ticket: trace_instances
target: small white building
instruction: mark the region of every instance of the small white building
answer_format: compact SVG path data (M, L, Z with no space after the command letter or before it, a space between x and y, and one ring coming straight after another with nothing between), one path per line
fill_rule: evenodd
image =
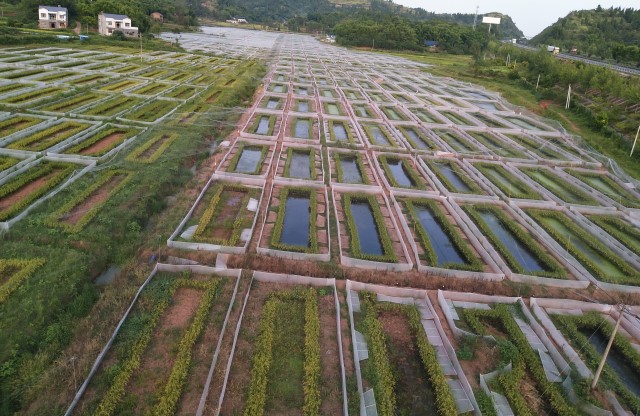
M58 6L57 7L51 6L44 6L40 5L38 9L39 23L39 29L63 29L68 28L68 12L67 8L62 7Z
M122 32L126 37L138 37L138 27L132 26L132 22L130 18L125 15L105 13L101 12L98 17L98 31L101 35L110 36L115 32L118 31Z

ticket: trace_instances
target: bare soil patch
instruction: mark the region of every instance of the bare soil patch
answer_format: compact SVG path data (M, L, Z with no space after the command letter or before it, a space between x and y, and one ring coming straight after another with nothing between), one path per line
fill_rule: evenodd
M332 292L330 295L320 296L318 307L320 322L320 358L322 366L322 374L321 397L322 402L320 412L324 415L338 415L342 413L342 400L340 359L339 355L336 322L335 301Z
M61 172L54 169L53 171L25 185L14 192L3 198L0 198L0 212L4 211L33 193L38 191L42 187L46 186L47 182Z
M73 225L79 222L84 216L93 206L104 202L114 188L125 179L125 175L115 175L106 183L90 195L80 204L75 207L72 211L68 213L64 220L65 222Z
M80 151L80 154L85 155L90 155L98 153L110 148L116 142L120 140L124 137L124 133L114 133L107 136L101 140L84 149Z

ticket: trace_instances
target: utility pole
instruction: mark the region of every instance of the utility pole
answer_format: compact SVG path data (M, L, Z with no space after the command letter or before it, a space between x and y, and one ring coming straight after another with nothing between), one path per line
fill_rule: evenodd
M633 142L632 148L630 153L630 157L632 156L640 134L640 125L637 132L637 133L635 137L634 144Z
M599 365L595 375L591 387L592 390L596 388L601 372L604 366L605 362L614 340L621 321L623 317L624 313L624 305L619 305L620 309L620 313L615 326L603 355L602 359Z
M538 89L540 80L541 74L539 74L537 79L536 88L536 92Z
M477 22L478 13L479 9L479 5L478 7L477 5L476 10L473 23L473 30L475 31L476 26Z
M567 98L566 102L565 109L569 109L571 100L571 90L572 92L571 84L569 84Z

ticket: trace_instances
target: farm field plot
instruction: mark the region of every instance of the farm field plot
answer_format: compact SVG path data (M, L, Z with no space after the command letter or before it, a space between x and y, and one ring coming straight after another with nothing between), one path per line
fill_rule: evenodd
M431 131L434 135L446 143L454 152L463 154L468 153L476 153L480 151L480 148L471 141L456 130L442 129L435 129Z
M134 97L116 96L116 97L101 101L94 105L86 109L81 112L82 115L103 117L105 118L114 116L126 110L130 109L143 102L142 99Z
M154 122L170 113L177 108L179 104L173 101L155 99L135 109L134 111L126 113L122 116L127 120L145 122Z
M481 173L507 198L539 200L543 199L541 195L522 180L517 177L510 172L503 166L499 164L488 162L477 162L472 165Z
M222 322L232 299L234 279L218 277L214 275L184 274L160 272L147 285L108 351L102 363L76 408L74 414L175 414L193 414L197 407L214 351L221 335Z
M102 129L92 133L86 137L74 143L63 151L64 154L76 154L85 156L98 157L103 156L124 142L140 133L140 129L133 127L116 126L106 125Z
M355 151L346 151L331 149L329 152L329 158L331 165L331 181L344 184L365 185L372 185L377 186L377 182L373 167L370 163L367 153Z
M596 225L618 241L627 248L640 257L640 229L639 229L629 222L620 217L612 215L601 215L594 214L590 215L586 215L587 219Z
M265 223L262 231L260 247L281 251L329 255L329 235L327 201L324 188L298 187L274 185Z
M573 204L590 205L599 205L598 201L584 191L570 184L565 180L546 168L529 167L525 168L519 168L520 171L549 191L558 198L567 203Z
M38 152L49 148L71 137L72 137L93 126L92 124L76 121L68 120L51 126L44 130L39 131L6 145L6 148L11 149L33 151Z
M71 175L71 174L78 166L70 163L53 162L45 160L16 176L4 179L0 184L0 221L5 221L16 216L34 202L54 188Z
M254 187L233 184L225 182L214 182L206 191L182 230L179 241L197 242L235 247L245 245L247 240L251 237L251 232L256 214L256 207L261 195L261 189Z
M426 266L447 269L471 271L490 271L482 261L476 250L443 203L434 199L424 199L396 196L395 198L399 203L406 222L413 234L413 238L418 248L418 257Z
M632 190L624 186L607 174L602 172L581 170L572 170L568 169L566 172L613 200L628 208L640 209L640 196L636 190Z
M474 406L456 377L457 374L444 346L443 341L435 323L431 309L425 301L411 298L389 298L370 292L363 291L359 293L351 290L350 295L353 317L352 327L356 338L354 342L360 362L364 406L369 412L373 407L379 415L410 414L474 414ZM458 390L454 397L453 386Z
M31 104L42 101L46 99L51 99L61 92L67 91L60 87L43 87L45 88L33 89L17 95L13 95L0 99L0 103L3 103L19 107L24 105Z
M253 279L245 308L229 374L226 392L220 407L221 414L268 415L295 414L342 414L342 402L340 368L336 322L336 309L333 287L317 288L262 282Z
M455 193L485 195L487 194L471 176L462 168L457 160L453 159L436 159L424 158L422 159L428 168L442 184L447 191Z
M606 246L579 225L574 222L564 213L560 211L525 209L526 213L532 218L559 244L581 264L596 279L603 282L636 286L640 285L640 271L611 249Z
M322 180L322 155L319 148L311 147L298 147L290 146L288 147L283 147L282 150L276 176L295 179L315 181Z
M51 104L47 104L38 108L38 110L50 112L64 113L75 110L75 109L92 103L98 100L105 98L107 96L92 92L88 92L79 95L67 98Z
M0 154L0 174L4 171L9 169L17 164L21 161L21 159L9 156L3 155Z
M14 114L9 117L0 121L0 138L2 138L21 131L34 126L47 120L42 118L20 114Z
M263 142L258 142L238 141L230 150L219 169L224 172L241 174L246 175L263 175L268 171L270 162L273 156L274 150L274 146Z
M416 161L411 158L386 153L377 155L377 161L383 175L389 185L394 188L403 188L421 190L432 190L433 188L417 166Z
M177 133L155 133L152 137L130 152L131 153L127 156L127 160L142 163L152 163L159 159L162 155L179 137Z
M395 124L394 126L408 142L413 149L423 151L436 151L441 150L441 146L431 139L423 129L409 125Z

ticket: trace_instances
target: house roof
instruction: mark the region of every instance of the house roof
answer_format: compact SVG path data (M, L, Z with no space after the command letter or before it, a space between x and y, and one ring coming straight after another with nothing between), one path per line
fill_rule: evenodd
M49 6L40 5L38 9L43 8L50 12L67 12L67 8L63 7L59 7Z
M121 20L128 19L130 18L126 15L118 14L102 13L106 18L110 18L116 20Z

